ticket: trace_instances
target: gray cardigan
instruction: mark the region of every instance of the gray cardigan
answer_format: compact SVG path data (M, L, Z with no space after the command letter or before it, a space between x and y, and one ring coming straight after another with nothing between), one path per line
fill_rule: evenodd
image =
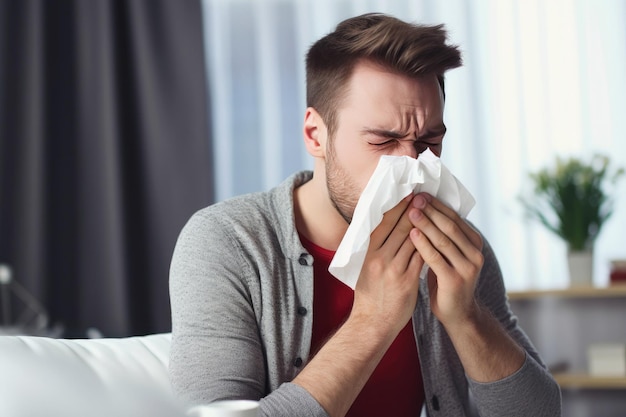
M313 312L313 259L300 242L293 217L293 189L311 178L311 172L299 172L268 192L249 194L215 204L195 213L181 232L173 256L170 273L170 287L173 329L170 369L171 380L176 393L189 404L205 403L226 398L260 399L262 415L275 417L328 416L322 407L302 388L290 382L306 364L310 354ZM545 368L533 346L520 328L508 305L500 270L490 246L485 241L484 254L485 261L476 291L481 302L488 307L506 330L527 352L525 363L514 375L493 383L478 383L467 379L460 361L445 330L430 311L427 286L422 281L413 320L424 384L427 415L448 417L472 415L474 406L482 416L560 416L560 390Z

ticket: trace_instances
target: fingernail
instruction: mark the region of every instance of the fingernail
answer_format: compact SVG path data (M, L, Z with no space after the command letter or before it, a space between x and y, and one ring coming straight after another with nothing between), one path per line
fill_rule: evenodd
M418 194L413 200L413 206L417 208L424 208L427 202L424 196L425 195Z

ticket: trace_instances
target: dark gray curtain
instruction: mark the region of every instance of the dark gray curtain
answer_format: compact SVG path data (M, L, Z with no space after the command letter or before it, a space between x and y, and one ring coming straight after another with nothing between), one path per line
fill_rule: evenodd
M191 213L211 202L212 190L200 0L0 0L0 262L12 265L15 278L47 308L52 322L63 325L66 337L81 337L87 328L95 327L108 337L170 331L168 269L177 235Z

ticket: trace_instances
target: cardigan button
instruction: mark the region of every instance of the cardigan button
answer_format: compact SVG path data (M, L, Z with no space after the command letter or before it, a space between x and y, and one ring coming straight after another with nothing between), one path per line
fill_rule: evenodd
M306 260L307 255L308 254L304 253L300 255L299 261L298 261L300 265L307 266L308 264L307 258Z
M432 408L436 411L439 411L440 407L439 400L438 402L438 397L435 395L433 395L431 401Z
M303 362L302 358L298 357L294 360L294 362L293 363L295 367L301 367Z
M298 307L297 312L300 316L305 316L308 312L307 308L303 306L299 306L301 307Z

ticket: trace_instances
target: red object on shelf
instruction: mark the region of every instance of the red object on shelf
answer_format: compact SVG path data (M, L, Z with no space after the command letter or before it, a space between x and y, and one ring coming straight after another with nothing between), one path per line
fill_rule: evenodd
M620 269L611 271L610 276L610 282L613 283L626 283L626 270L618 270Z
M610 283L619 283L621 284L626 283L626 259L616 259L611 261Z

